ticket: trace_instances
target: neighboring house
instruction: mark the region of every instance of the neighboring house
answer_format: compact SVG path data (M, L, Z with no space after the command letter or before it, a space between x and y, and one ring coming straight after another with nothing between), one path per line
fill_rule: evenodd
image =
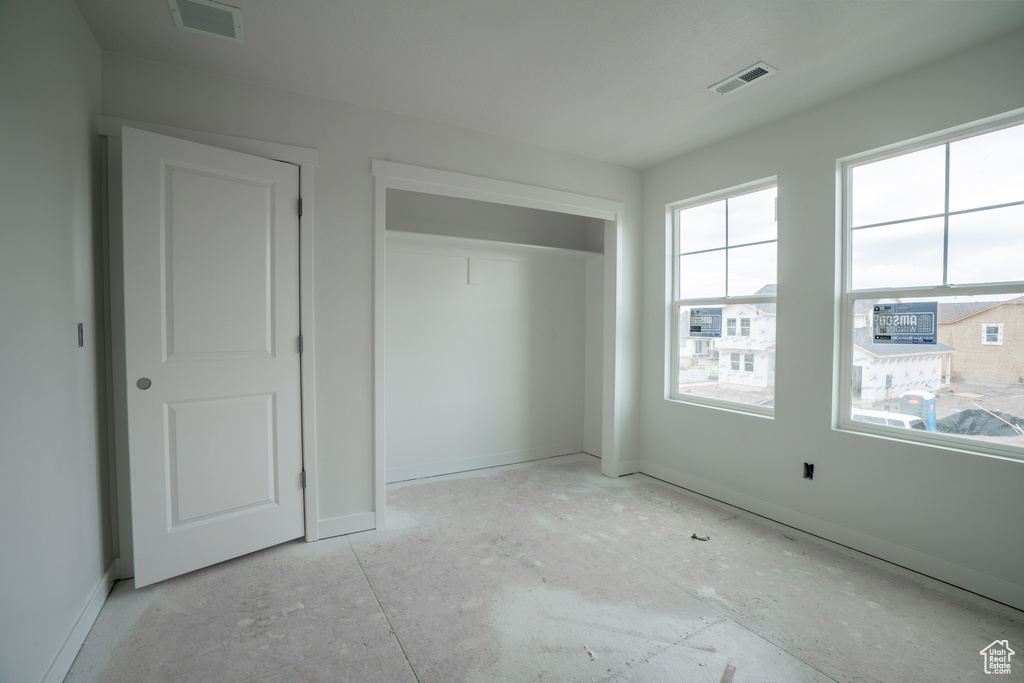
M865 401L875 401L897 398L905 392L921 390L937 391L942 383L944 365L954 350L944 344L926 345L874 344L868 326L854 328L854 350L852 386L854 395Z
M708 378L713 378L717 370L717 381L750 386L765 387L774 385L775 359L776 303L757 303L753 304L734 304L723 306L723 322L722 337L715 339L679 339L680 370L711 367L707 371ZM776 293L776 285L766 285L755 294L766 295Z
M1010 301L997 302L943 303L938 306L939 320L938 338L941 343L957 349L950 361L949 374L954 381L976 381L1008 384L1024 382L1024 296Z
M718 381L761 387L773 386L775 367L775 351L776 303L766 304L734 304L723 307L723 337L718 340Z
M898 301L893 299L876 300L857 300L854 307L854 350L852 384L853 395L864 401L877 401L895 398L908 391L937 391L943 382L948 382L949 360L955 349L942 343L932 345L874 344L871 332L873 307L877 303L892 303Z

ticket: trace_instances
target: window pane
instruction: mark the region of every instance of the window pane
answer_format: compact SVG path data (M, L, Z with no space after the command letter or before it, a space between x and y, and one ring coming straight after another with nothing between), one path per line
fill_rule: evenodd
M852 217L853 227L943 213L945 205L945 145L852 168Z
M679 245L680 253L685 253L726 247L726 201L722 200L708 204L681 210L679 214Z
M750 318L742 318L740 321L740 334L743 336L750 336Z
M726 334L729 336L734 336L736 333L736 318L728 318L726 321Z
M1024 428L1024 368L1021 364L1021 349L1024 345L1024 326L1007 324L1021 320L1024 313L1024 295L1014 294L923 298L900 298L902 302L937 301L938 319L938 344L932 345L874 344L870 335L872 308L877 303L891 303L893 299L855 300L853 328L853 362L850 392L853 421L873 422L872 416L901 415L897 430L923 429L921 424L906 417L922 418L926 431L983 441L1024 447L1024 437L1007 422ZM1002 345L989 342L989 328L1001 329Z
M751 333L749 337L732 336L715 339L686 339L689 328L689 307L681 307L679 317L676 321L679 344L679 374L674 395L710 398L750 405L770 406L773 402L774 384L776 318L774 314L774 304L761 304L752 307L740 304L725 304L722 315L727 318L737 318L740 314L749 315Z
M735 245L777 239L777 226L775 218L775 199L777 195L777 188L774 187L728 199L728 245Z
M951 143L950 148L950 210L954 211L1006 203L1024 200L1024 124Z
M679 299L693 298L719 297L725 295L725 250L710 252L679 257Z
M852 289L937 285L942 285L943 242L944 222L942 218L937 218L852 231Z
M948 283L953 284L1017 281L1024 281L1024 205L953 216L949 217L949 248Z
M773 242L766 244L729 249L728 278L728 296L743 296L757 293L766 286L776 284L777 252L777 243Z

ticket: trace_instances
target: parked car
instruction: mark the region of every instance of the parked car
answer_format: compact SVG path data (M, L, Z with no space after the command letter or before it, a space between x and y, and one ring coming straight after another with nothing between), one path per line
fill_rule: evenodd
M882 411L864 410L853 409L852 412L852 420L872 424L885 425L894 427L914 429L927 431L926 423L920 418L915 416Z

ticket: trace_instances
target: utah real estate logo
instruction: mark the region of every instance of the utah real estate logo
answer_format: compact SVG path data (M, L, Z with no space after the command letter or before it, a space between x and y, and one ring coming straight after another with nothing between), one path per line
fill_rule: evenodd
M984 674L1011 674L1011 664L1010 659L1016 653L1009 648L1008 640L996 640L979 652L984 659Z

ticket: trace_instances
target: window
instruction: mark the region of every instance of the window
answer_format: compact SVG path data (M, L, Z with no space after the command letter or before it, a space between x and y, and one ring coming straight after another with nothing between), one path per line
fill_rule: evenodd
M1003 323L997 324L982 324L982 344L987 345L1001 345L1002 341Z
M776 266L777 254L776 187L771 179L667 206L672 232L672 298L670 314L672 339L669 368L669 398L713 406L734 408L740 403L747 412L769 415L773 412L776 302ZM707 352L701 355L688 351L687 339L699 338L706 344Z
M1024 458L1024 337L1024 290L1024 160L1024 125L1020 122L937 141L892 155L865 155L845 163L844 216L843 370L847 391L840 392L844 426L884 424L866 418L888 412L886 435ZM860 431L882 430L871 426Z

